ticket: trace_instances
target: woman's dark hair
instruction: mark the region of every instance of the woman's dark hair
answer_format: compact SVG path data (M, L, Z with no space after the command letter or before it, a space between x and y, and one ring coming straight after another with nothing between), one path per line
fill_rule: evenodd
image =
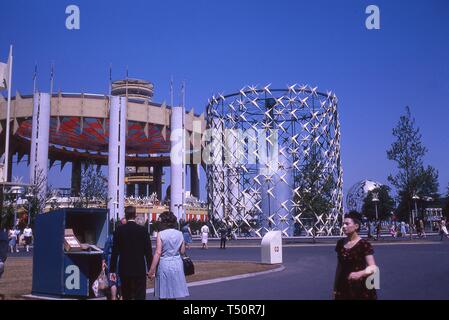
M173 213L173 212L166 211L159 215L160 225L160 231L162 231L168 229L177 229L178 224L177 219L177 218Z
M349 213L345 215L344 219L348 218L352 220L354 224L358 224L359 226L357 230L357 233L360 230L361 226L361 220L362 220L361 216L358 212L354 211L350 211Z

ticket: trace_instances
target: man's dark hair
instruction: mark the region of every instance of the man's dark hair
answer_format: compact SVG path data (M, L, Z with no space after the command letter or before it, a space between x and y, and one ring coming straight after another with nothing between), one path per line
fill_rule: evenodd
M159 219L161 223L161 231L167 229L177 229L178 223L177 218L173 213L173 212L166 211L162 213L161 213L159 217Z
M136 217L136 211L135 207L131 206L127 206L125 209L125 216L126 220L134 220Z

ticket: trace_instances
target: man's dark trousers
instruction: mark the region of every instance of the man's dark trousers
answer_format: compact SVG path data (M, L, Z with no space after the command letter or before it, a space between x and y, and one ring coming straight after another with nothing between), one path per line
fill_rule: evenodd
M224 238L221 238L220 247L221 248L225 249L226 247L226 240L228 239Z
M121 277L121 289L122 295L124 300L146 300L146 277Z
M112 251L110 273L116 273L118 261L119 274L121 281L122 296L124 300L145 299L146 293L146 274L151 265L152 259L152 253L151 240L147 230L143 227L136 224L134 220L129 220L127 224L118 227L114 234L113 241L113 247Z

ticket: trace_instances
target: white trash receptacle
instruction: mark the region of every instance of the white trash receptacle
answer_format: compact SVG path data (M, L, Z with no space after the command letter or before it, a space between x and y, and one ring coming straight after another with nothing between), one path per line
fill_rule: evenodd
M261 262L265 264L282 264L282 236L281 231L269 231L263 238L261 244Z

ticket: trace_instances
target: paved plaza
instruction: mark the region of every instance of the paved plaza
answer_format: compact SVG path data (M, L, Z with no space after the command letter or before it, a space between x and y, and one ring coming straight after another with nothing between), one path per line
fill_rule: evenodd
M222 299L233 300L251 299L258 300L266 299L271 300L300 300L318 299L322 300L331 299L333 282L336 264L335 244L328 242L320 242L316 244L290 244L284 247L284 271L242 279L198 286L190 287L190 299L199 300L218 300ZM427 240L407 240L391 242L373 242L376 262L380 268L380 284L381 288L378 292L378 297L383 300L398 299L449 299L449 240L439 242L437 237ZM244 246L240 244L234 247L231 246L224 251L214 247L207 250L192 248L189 253L193 260L260 261L260 248L251 244ZM154 299L150 293L147 299Z
M189 286L190 300L325 300L332 299L332 289L336 263L335 240L329 240L318 239L314 245L310 240L303 240L296 243L288 241L284 244L283 257L283 271L276 272L228 281ZM440 243L439 237L434 236L427 239L385 239L378 242L371 241L374 247L376 262L380 269L380 289L377 297L382 300L426 299L449 300L449 240L445 239ZM205 260L236 261L247 261L260 262L260 242L255 240L246 240L230 241L226 250L218 249L219 242L211 240L209 250L201 250L197 241L188 253L194 261ZM22 250L19 254L10 254L10 256L29 256L33 253L27 253ZM150 292L146 299L153 300L154 296Z

